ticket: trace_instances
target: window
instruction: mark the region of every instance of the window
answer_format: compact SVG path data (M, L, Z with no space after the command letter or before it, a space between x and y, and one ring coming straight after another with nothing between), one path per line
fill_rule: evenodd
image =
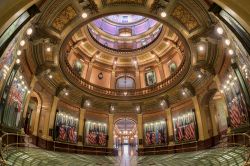
M128 76L121 76L123 77L119 77L116 82L116 89L135 89L135 82L133 78Z

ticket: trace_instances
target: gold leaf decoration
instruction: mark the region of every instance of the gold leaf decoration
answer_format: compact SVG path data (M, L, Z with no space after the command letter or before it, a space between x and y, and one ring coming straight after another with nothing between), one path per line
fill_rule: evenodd
M183 6L181 5L177 5L179 6L176 6L172 13L172 16L178 20L181 24L185 26L188 31L191 31L198 27L199 25L197 21L193 15Z
M72 20L72 19L76 17L77 14L75 10L72 6L67 6L55 19L52 24L52 27L58 30L58 31L62 31L66 26L68 22Z

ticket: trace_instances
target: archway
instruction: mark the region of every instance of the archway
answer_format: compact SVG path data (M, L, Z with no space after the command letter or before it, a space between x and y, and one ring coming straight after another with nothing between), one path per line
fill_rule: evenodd
M37 136L38 126L40 116L40 112L42 104L42 102L40 96L34 90L31 95L31 97L28 105L27 112L25 119L24 126L24 130L26 134L34 134L32 135Z
M138 134L137 130L137 126L134 120L130 119L132 118L124 117L126 118L121 118L116 121L114 125L114 144L117 149L118 147L118 152L119 156L124 156L125 158L127 157L136 155L136 149L138 144L137 135Z

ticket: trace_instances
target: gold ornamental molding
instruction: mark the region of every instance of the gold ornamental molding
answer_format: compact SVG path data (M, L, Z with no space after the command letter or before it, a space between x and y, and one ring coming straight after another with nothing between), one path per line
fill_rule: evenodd
M76 10L71 6L67 6L54 20L52 23L52 27L61 32L71 20L73 20L77 15Z
M199 23L198 22L192 14L182 5L178 4L174 9L172 13L170 14L177 20L190 32L194 30L199 27Z

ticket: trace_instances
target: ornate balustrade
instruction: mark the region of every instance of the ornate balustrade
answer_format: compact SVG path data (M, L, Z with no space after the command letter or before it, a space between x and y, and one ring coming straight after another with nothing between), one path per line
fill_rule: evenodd
M78 87L82 90L90 94L95 95L101 96L105 98L112 98L116 100L120 97L119 100L124 100L128 98L129 96L129 99L145 98L158 95L166 91L174 86L182 80L188 71L190 64L190 59L183 55L183 59L177 70L164 80L154 85L145 88L135 89L129 89L125 90L121 89L111 89L99 86L92 83L82 78L78 73L73 70L67 59L65 55L63 55L61 59L61 63L60 63L62 71L70 82Z

